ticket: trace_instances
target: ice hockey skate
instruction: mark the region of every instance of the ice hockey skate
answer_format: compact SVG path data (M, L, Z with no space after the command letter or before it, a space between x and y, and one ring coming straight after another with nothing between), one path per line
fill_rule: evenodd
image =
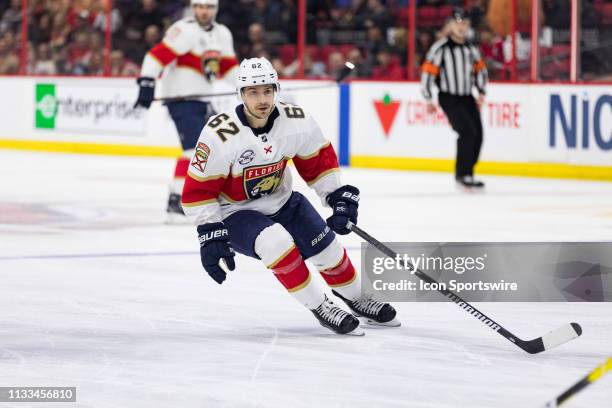
M311 311L323 326L339 334L359 336L364 336L364 331L359 328L359 321L356 317L337 306L325 295L324 301L316 309L312 309Z
M396 316L396 311L390 304L373 299L371 294L366 293L356 300L352 301L344 297L336 291L332 289L332 293L343 300L355 315L362 318L367 324L378 326L397 327L401 326L401 322L395 318Z
M482 191L485 186L484 182L474 179L474 177L470 175L458 177L457 176L456 181L458 188L467 191Z
M188 218L186 217L183 209L181 205L181 195L172 192L169 196L166 211L166 224L188 224L189 222Z

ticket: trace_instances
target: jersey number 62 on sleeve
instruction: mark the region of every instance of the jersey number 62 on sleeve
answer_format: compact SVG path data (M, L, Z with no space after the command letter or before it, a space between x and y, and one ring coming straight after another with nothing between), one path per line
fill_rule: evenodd
M288 118L304 118L305 116L304 111L300 107L294 106L288 106L284 108L286 114Z
M221 113L208 123L212 129L216 129L216 133L223 142L227 142L227 137L224 135L235 135L239 133L239 129L237 125L232 121L224 123L230 118L226 113ZM225 123L225 126L220 128L218 127Z

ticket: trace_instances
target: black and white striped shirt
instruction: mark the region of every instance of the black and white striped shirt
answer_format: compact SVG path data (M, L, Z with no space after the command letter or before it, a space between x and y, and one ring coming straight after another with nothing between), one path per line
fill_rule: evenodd
M472 95L472 86L475 86L480 94L485 94L485 89L488 79L486 66L476 46L467 42L463 44L458 43L449 38L442 38L431 46L422 65L421 85L423 96L428 100L432 100L432 89L434 82L440 91L454 95Z

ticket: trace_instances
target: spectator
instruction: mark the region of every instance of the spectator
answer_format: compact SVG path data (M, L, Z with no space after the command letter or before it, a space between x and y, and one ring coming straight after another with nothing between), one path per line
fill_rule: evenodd
M142 32L147 27L151 25L156 25L158 28L163 29L164 25L163 21L164 17L158 7L156 0L142 0L142 10L140 10L140 15L139 19L141 23L140 22L140 27L142 27Z
M373 26L368 28L367 32L365 48L366 55L368 56L368 63L371 67L376 64L376 56L381 49L388 46L386 42L383 37L381 30L377 26Z
M54 75L58 74L57 66L52 54L49 44L45 43L38 44L36 51L36 57L32 65L32 74L39 75Z
M369 0L363 2L357 10L354 20L357 28L365 28L378 27L385 36L388 29L393 24L393 19L386 7L382 4L381 0Z
M279 30L282 28L281 21L281 6L278 2L267 0L254 0L253 4L252 19L251 18L252 23L258 23L265 27L268 30Z
M140 72L140 67L131 61L125 58L123 51L119 50L114 50L111 54L110 58L111 68L111 76L138 76Z
M104 38L102 34L96 31L92 31L89 35L89 49L90 53L103 53L104 47Z
M404 28L398 28L393 30L392 35L392 46L390 51L395 55L399 56L401 65L406 66L407 64L407 51L408 45L407 30Z
M257 54L262 50L267 48L266 37L266 31L263 25L259 23L252 23L248 28L248 44L244 44L240 50L241 58L248 58L253 57Z
M90 49L90 34L86 31L80 31L74 34L74 41L68 45L68 63L73 66L78 65L85 65L85 60L89 57Z
M279 57L274 57L271 61L272 65L279 75L280 78L288 78L292 77L294 73L287 70L287 68L283 62Z
M11 31L8 31L4 33L4 35L0 36L0 74L17 74L19 71L19 65L20 61L14 49L12 44L13 40L13 35Z
M141 64L147 52L162 40L161 33L159 29L156 25L151 25L145 28L144 35L144 41L136 43L129 43L124 47L127 56L129 60L135 61Z
M419 67L424 60L427 52L436 39L433 33L429 30L422 30L418 32L416 43L416 53L417 63Z
M281 11L282 30L288 37L288 43L297 43L297 29L298 25L297 23L298 19L297 6L295 0L282 0L283 4Z
M327 76L335 79L339 77L344 68L345 60L343 55L339 51L335 51L330 53L328 57Z
M361 50L356 47L350 50L347 55L347 60L355 65L355 67L351 74L351 77L360 78L366 78L370 76L370 69L365 62Z
M92 26L101 32L106 32L107 16L106 9L108 0L99 0L96 6L96 12L95 17ZM122 25L123 23L120 11L116 8L111 9L110 22L111 33L116 33Z
M92 76L102 76L104 73L104 57L102 52L93 52L85 62L84 67L84 74Z
M13 32L17 32L20 28L22 15L21 4L22 6L22 0L11 0L10 7L2 14L2 18L0 20L0 32L3 32L9 30Z
M467 13L472 25L472 27L476 32L480 28L485 16L486 6L484 0L470 0L468 9L468 13Z
M319 29L326 28L331 28L331 7L330 0L309 0L307 4L306 31L306 43L313 44L317 43L317 33Z
M500 69L504 63L503 40L492 31L489 27L485 27L480 31L479 36L481 52L487 66L487 67Z
M399 63L399 59L396 57L394 58L388 49L381 49L376 56L377 64L372 71L372 79L396 81L405 79L404 71Z
M45 43L49 43L51 40L51 34L52 24L51 15L45 12L39 15L37 19L35 19L29 30L28 35L28 39L36 44Z
M311 79L321 79L327 77L325 64L320 61L314 61L309 54L305 54L304 63L304 77ZM295 62L296 65L300 63L297 59Z
M66 18L66 13L59 12L54 14L52 19L51 40L51 47L55 49L65 48L64 47L67 43L68 36L70 33L70 28L67 23Z
M155 25L161 30L164 28L163 17L158 7L156 0L142 0L142 8L131 11L125 18L125 29L124 36L131 41L142 41L144 34L144 30L151 25Z

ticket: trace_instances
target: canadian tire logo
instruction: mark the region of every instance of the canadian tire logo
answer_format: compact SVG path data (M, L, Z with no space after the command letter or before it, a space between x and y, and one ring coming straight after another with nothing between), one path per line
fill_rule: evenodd
M58 109L58 101L56 95L56 86L53 84L37 84L35 94L35 128L40 129L54 129L56 125L56 120Z
M374 105L377 113L384 132L385 136L388 137L396 117L398 111L400 106L400 101L392 100L390 95L386 93L382 100L378 100L374 101Z

